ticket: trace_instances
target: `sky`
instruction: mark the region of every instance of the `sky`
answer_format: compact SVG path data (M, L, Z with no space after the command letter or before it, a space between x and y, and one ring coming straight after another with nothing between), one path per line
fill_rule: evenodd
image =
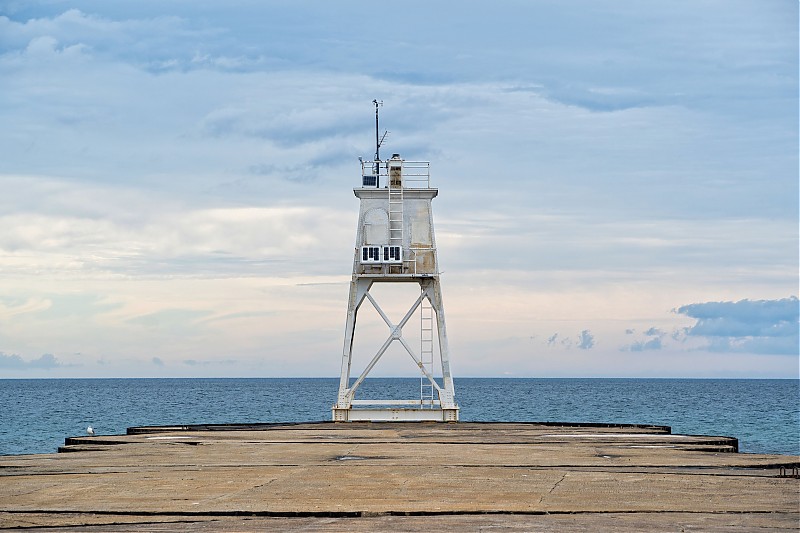
M431 183L440 190L433 207L453 376L458 377L581 377L798 378L798 3L794 0L640 2L631 0L440 2L132 0L127 1L0 0L0 378L83 377L338 377L359 205L351 190L361 184L358 157L374 156L374 99L382 100L381 128L390 131L381 152L431 162ZM388 333L377 314L364 309L356 333L357 357L369 359ZM371 375L417 375L408 355L389 352ZM396 286L375 296L397 322L410 304Z

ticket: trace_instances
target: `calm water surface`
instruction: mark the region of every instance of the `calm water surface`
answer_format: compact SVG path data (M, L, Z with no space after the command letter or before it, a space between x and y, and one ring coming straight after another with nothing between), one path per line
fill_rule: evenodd
M510 379L464 378L455 380L462 421L540 421L666 424L676 433L725 435L739 438L741 452L800 454L800 380L616 379ZM128 426L178 424L311 421L330 420L330 407L337 394L338 379L285 378L263 379L76 379L0 380L0 454L53 453L66 437L85 434L86 427L92 425L98 434L123 434ZM377 378L364 381L362 398L412 398L420 396L418 378Z

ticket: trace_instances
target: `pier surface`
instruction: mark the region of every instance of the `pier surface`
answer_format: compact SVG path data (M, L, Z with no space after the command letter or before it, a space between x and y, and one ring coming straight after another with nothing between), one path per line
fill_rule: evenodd
M800 486L797 456L739 454L735 438L674 435L661 426L569 425L531 423L311 423L307 424L219 425L131 428L126 435L69 438L59 451L68 453L0 457L0 528L35 528L39 531L275 531L471 531L490 528L505 531L645 531L705 531L794 530L800 527Z

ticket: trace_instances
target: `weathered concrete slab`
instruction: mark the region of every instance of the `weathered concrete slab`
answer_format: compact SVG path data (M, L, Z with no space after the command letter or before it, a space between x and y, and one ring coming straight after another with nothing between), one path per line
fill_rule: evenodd
M796 518L790 515L749 515L745 517L727 514L674 513L662 514L601 513L597 514L535 515L451 515L429 516L379 516L346 518L330 517L198 517L194 518L131 516L118 517L113 524L109 524L106 517L97 517L96 525L89 525L86 515L62 516L63 524L74 524L57 527L36 527L35 531L44 533L69 531L90 532L230 532L254 531L309 532L339 532L370 533L378 531L395 531L427 533L433 531L499 531L511 533L548 532L588 532L607 531L622 532L669 531L736 532L765 531L795 531L798 527ZM36 517L30 524L41 523L46 517Z
M790 476L800 464L800 457L733 453L738 443L727 437L672 435L664 427L628 426L597 427L512 424L317 423L311 424L249 426L196 426L131 430L129 435L70 438L59 455L0 456L0 527L58 526L84 528L91 525L152 530L255 530L267 528L317 530L443 529L456 530L497 527L511 531L537 529L660 529L680 523L705 529L796 528L800 523L800 491L798 479Z

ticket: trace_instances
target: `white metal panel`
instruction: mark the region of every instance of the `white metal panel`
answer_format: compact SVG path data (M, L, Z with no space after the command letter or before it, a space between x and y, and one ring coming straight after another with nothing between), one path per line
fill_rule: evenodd
M430 222L431 218L430 213L430 203L418 201L407 211L410 211L408 224L410 231L410 243L412 247L430 247L432 243L432 230Z
M381 208L373 208L366 211L363 218L363 240L362 244L367 245L382 245L388 243L389 234L388 229L389 220L387 211Z

